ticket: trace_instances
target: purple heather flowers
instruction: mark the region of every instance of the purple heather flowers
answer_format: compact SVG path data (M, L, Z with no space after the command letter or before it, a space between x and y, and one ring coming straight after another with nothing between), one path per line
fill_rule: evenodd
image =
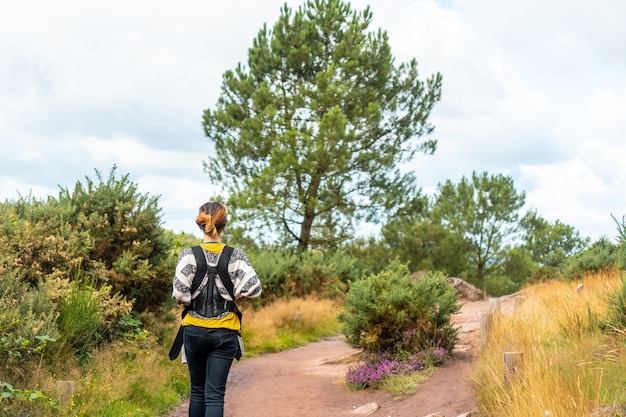
M346 379L349 384L362 388L379 386L384 378L395 375L404 375L424 370L429 366L441 364L446 356L445 348L439 347L426 351L421 351L414 355L409 354L401 360L397 357L393 357L390 353L385 352L374 355L369 355L363 362L356 366L349 368L346 373Z

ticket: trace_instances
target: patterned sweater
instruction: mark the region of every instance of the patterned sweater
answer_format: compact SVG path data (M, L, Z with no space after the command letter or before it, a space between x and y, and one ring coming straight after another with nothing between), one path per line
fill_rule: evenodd
M261 283L256 273L244 252L238 248L234 248L228 267L229 277L232 281L235 299L259 297L262 291ZM197 269L196 259L191 248L185 248L180 253L174 276L172 297L180 304L188 306L197 294L191 294L192 283ZM224 247L222 243L202 244L209 266L216 266L220 255ZM234 301L221 281L221 277L217 276L215 282L221 296L228 301ZM203 317L190 310L191 316L200 319L212 319Z

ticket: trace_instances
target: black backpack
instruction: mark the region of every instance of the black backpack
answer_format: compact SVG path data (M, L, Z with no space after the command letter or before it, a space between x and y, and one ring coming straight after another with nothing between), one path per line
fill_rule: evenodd
M225 246L218 261L217 267L208 267L203 250L200 246L193 246L192 250L196 259L197 269L192 282L191 294L194 294L198 289L205 275L209 272L209 279L215 279L215 275L218 274L223 277L222 282L228 292L233 300L235 299L234 294L234 290L232 282L229 278L228 271L228 264L233 251L233 247ZM182 324L179 328L169 353L170 360L177 359L183 344L183 328ZM181 314L181 321L191 309L191 304L185 307ZM238 315L241 323L242 316L241 312L233 302L234 308L234 312Z

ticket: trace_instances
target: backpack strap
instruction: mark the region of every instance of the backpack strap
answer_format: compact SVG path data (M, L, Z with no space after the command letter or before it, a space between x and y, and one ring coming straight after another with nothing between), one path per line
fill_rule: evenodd
M220 256L217 267L217 271L220 277L222 283L228 292L234 302L235 301L234 290L233 284L228 273L228 265L234 248L229 246L225 246Z
M220 277L221 281L231 297L235 313L238 317L241 325L242 321L242 313L237 306L235 302L234 287L232 282L228 273L228 265L234 249L233 247L225 246L220 256L217 267L218 274ZM234 358L238 361L240 360L244 352L244 347L241 335L239 332L238 337L238 349Z
M200 246L193 246L192 249L196 262L197 268L192 282L191 293L192 294L197 291L207 272L208 267L203 250ZM169 357L171 361L177 358L183 344L183 326L181 325L178 330L171 348L169 352ZM191 303L188 307L186 305L181 314L181 321L191 309Z
M197 291L207 272L208 267L205 255L203 249L199 246L194 246L191 248L195 257L196 261L197 268L196 273L192 282L191 293L192 295Z

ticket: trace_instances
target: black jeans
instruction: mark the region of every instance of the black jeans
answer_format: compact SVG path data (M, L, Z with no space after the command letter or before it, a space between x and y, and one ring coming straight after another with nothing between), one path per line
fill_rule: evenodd
M184 345L191 385L189 417L223 417L224 409L224 401L227 377L238 348L237 332L226 329L210 329L193 326L184 326Z

